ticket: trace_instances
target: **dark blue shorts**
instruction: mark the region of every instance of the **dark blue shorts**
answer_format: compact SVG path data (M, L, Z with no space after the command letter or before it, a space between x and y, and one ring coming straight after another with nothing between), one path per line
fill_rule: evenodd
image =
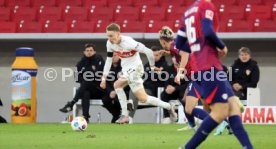
M202 93L203 95L201 88L199 84L199 82L195 81L190 81L188 87L188 91L187 96L192 96L198 98L198 99L203 98Z
M196 90L199 90L199 94L207 104L210 104L219 102L224 103L228 102L228 98L234 96L234 93L230 84L227 78L227 75L225 79L222 79L223 77L218 78L217 75L217 74L222 74L223 71L221 71L214 69L213 72L211 70L203 71L199 72L201 73L197 73L197 76L201 76L200 79L201 77L200 81L192 81L192 86L194 86L198 85L198 87L194 87L194 89L188 92L188 96L189 94L193 95ZM214 77L213 77L210 79L204 79L206 78L210 78L210 77L212 73ZM218 75L218 76L222 76L220 75ZM206 76L205 78L203 77Z

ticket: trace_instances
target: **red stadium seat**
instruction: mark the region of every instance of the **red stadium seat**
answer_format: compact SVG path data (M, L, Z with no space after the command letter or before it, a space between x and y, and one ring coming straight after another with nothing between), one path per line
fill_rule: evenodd
M14 22L0 22L1 26L0 24L0 33L15 33L16 31L16 23Z
M143 8L141 10L140 16L140 20L144 21L153 20L159 19L160 20L165 20L165 15L166 9L161 7L155 7L147 6L143 6Z
M219 10L219 17L221 20L232 19L244 19L245 17L245 6L225 6L225 7Z
M184 3L185 6L189 6L196 1L194 0L185 0Z
M133 2L134 6L139 7L146 5L149 6L158 6L159 4L158 0L134 0Z
M125 20L119 23L121 27L122 32L139 32L141 33L146 32L146 22L136 21L131 21Z
M251 32L253 31L253 27L254 21L250 20L234 20L230 19L227 24L226 31L229 32Z
M272 13L271 8L273 7L262 5L251 5L251 6L246 8L246 18L250 20L261 19L271 19Z
M53 21L60 21L62 17L62 9L59 7L49 7L45 6L47 7L42 6L38 11L38 19L40 22L44 22L48 20Z
M95 22L78 21L77 21L74 22L69 25L68 32L73 33L90 33L94 32Z
M178 31L182 24L183 24L181 20L175 20L174 24L173 22L173 26L172 30L176 33Z
M107 6L107 0L84 0L83 2L83 6L86 7L90 8L94 6Z
M114 18L114 20L138 20L139 18L139 11L140 9L136 7L119 7L115 9Z
M183 18L184 16L184 12L186 11L187 7L178 7L174 8L174 6L169 6L169 7L166 11L166 20L179 20Z
M102 20L98 20L96 24L94 30L95 28L94 32L99 33L105 33L106 32L106 28L110 23L111 22L106 22Z
M255 22L254 25L254 31L257 32L276 32L276 21L272 20L259 20Z
M5 4L5 0L0 0L0 5L2 8Z
M237 0L213 0L215 1L211 1L216 5L222 5L220 4L227 5L233 5L237 4Z
M273 20L276 20L276 4L274 4L272 10L272 16Z
M218 32L227 32L227 28L228 20L221 20L219 24L219 27Z
M237 4L237 0L216 0L212 2L214 3L214 5L219 9L221 7L229 6L236 5Z
M94 9L92 8L89 10L88 15L88 20L91 21L96 21L102 19L104 19L108 21L112 21L113 20L113 16L114 10L112 8L106 7L95 7Z
M133 6L133 1L131 0L123 0L125 1L119 0L107 0L107 3L108 7L115 8L118 6Z
M272 5L276 4L276 0L265 0L263 1L265 5L266 4L268 6L274 6Z
M70 7L66 6L68 7L64 9L62 15L62 19L65 21L69 21L69 22L73 20L87 21L88 14L88 10L82 7L72 7L68 6Z
M253 5L251 4L263 4L263 0L237 0L237 3L240 5L249 4Z
M168 5L174 6L178 6L178 7L186 5L185 4L185 0L159 0L159 5L162 6L170 6Z
M9 21L10 19L11 13L11 9L10 8L6 8L4 7L0 9L0 21Z
M82 0L56 0L57 2L57 6L63 7L66 6L76 6L74 7L78 6L82 6Z
M35 7L46 6L56 6L56 0L31 0L31 6Z
M16 6L20 6L23 7L21 6L25 7L23 6L28 7L31 5L31 0L6 0L6 6L11 7Z
M55 21L47 21L43 26L43 32L48 33L66 33L68 28L66 23L65 22Z
M15 8L14 8L11 16L11 20L12 20L17 22L22 20L29 21L35 21L36 19L36 9L31 9L28 7L21 7L15 6Z
M17 30L18 33L38 33L42 32L42 24L39 22L35 22L23 21L20 23L18 23Z
M147 29L146 31L150 33L155 33L159 32L162 28L163 26L167 26L171 28L173 28L174 24L173 22L163 21L158 21L150 20L148 24L147 22L147 26L146 30Z

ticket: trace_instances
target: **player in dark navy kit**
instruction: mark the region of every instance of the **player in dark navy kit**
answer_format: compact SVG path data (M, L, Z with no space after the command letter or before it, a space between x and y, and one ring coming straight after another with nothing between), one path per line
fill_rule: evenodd
M184 112L186 117L188 121L188 125L189 126L178 129L178 131L182 131L191 129L195 129L197 128L194 120L194 116L202 120L207 116L208 116L208 113L202 109L194 107L198 104L198 100L202 97L200 97L200 90L199 86L194 86L194 93L190 92L190 93L187 97L186 95L187 91L186 89L187 87L184 88L185 95L184 95L182 100L180 100L185 110ZM174 38L174 33L169 27L165 26L159 31L159 40L164 50L160 50L161 54L166 55L170 55L174 57L175 57L177 63L180 64L182 60L183 61L184 61L188 60L189 52L190 54L189 47L188 49L187 47L188 51L178 50L175 45ZM185 67L186 72L186 76L185 81L189 82L190 78L190 64L188 63ZM194 100L187 103L189 103L190 104L186 104L185 100ZM176 83L180 85L182 81L178 80ZM180 66L179 67L178 69L184 69L184 67ZM196 97L190 99L190 95L191 96ZM195 93L198 92L198 94Z
M223 72L222 65L219 59L227 55L228 50L224 43L217 37L216 33L218 26L217 13L215 7L211 2L211 0L199 0L195 2L184 12L183 25L179 30L176 42L177 49L187 49L189 46L191 50L191 56L190 61L192 61L191 66L194 76L191 87L189 87L189 93L195 84L200 86L205 102L209 104L211 111L210 115L206 117L192 138L183 146L180 148L193 149L197 147L206 139L210 132L220 124L225 118L229 117L229 123L235 135L243 147L247 149L252 149L253 147L250 141L247 133L243 127L240 117L241 112L231 87L227 79L227 74Z

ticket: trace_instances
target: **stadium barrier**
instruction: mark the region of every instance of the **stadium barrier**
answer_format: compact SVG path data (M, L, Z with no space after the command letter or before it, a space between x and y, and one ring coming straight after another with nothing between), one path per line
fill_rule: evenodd
M275 122L276 114L276 107L274 106L247 106L241 116L242 122L246 124L276 124Z
M247 88L247 103L243 105L252 106L259 106L261 105L260 100L261 97L260 92L260 88Z

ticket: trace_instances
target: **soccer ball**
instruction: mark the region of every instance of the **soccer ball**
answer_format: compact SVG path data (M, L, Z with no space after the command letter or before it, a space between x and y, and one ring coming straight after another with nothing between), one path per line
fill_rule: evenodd
M87 128L87 124L86 120L82 117L76 117L72 120L71 125L72 129L75 131L83 131Z

